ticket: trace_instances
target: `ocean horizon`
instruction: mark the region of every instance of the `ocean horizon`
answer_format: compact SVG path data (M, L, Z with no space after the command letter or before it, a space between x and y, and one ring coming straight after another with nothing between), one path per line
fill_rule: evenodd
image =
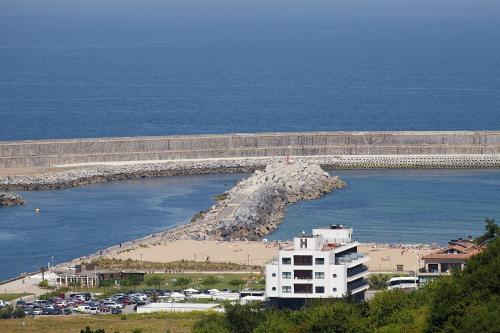
M500 5L499 1L405 0L382 0L374 2L330 1L237 1L216 0L208 2L148 0L147 5L134 1L115 1L5 0L0 3L0 30L6 32L0 36L0 141L6 140L185 134L309 131L387 130L500 130L500 44L498 40Z

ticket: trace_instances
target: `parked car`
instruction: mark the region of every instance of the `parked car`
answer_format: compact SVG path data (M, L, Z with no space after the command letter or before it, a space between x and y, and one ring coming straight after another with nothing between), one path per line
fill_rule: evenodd
M99 309L96 307L90 307L89 309L89 313L92 314L97 314L99 313Z
M35 307L32 310L32 314L35 315L41 315L42 313L42 309Z
M72 309L70 308L64 308L63 310L62 308L63 314L64 315L71 315L72 313Z
M125 306L123 304L114 302L104 302L104 306L106 306L112 309L115 308L121 309Z
M81 313L89 313L90 309L90 306L86 305L79 305L74 311Z
M50 312L51 315L61 315L63 314L63 310L62 310L59 308L54 308L56 309L52 309Z
M41 309L41 314L44 315L50 315L52 310L52 309L44 307L44 308Z
M111 314L120 314L122 313L121 309L117 308L111 308Z

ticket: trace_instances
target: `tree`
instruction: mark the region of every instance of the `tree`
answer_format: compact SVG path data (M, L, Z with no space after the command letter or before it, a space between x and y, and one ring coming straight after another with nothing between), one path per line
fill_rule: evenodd
M38 269L40 269L42 276L42 281L45 281L45 272L47 271L47 267L46 266L42 266Z
M134 292L135 291L137 287L142 281L141 277L137 275L130 275L126 278L128 279L123 280L122 283L124 285L132 286L134 288ZM164 280L163 283L165 282Z
M229 280L229 284L235 288L239 288L238 289L240 292L243 286L246 282L244 280L240 279L234 279L230 281Z
M231 332L225 318L222 314L214 313L202 317L202 319L196 322L193 328L193 333L229 333Z
M221 281L217 278L211 275L210 275L201 281L201 282L202 285L209 288L207 289L212 289L213 287L214 286L220 283Z
M471 328L470 332L499 332L500 323L500 239L496 238L489 242L487 247L484 251L468 260L465 268L461 271L454 271L451 276L441 278L429 285L430 306L427 332L466 332L466 328ZM483 317L483 324L479 324ZM487 330L483 331L486 326Z
M164 274L147 274L144 278L144 282L149 286L154 286L158 289L160 289L162 285L164 285L166 281L166 278Z
M496 224L494 219L492 218L486 218L485 221L485 233L477 238L475 239L475 243L479 245L485 245L491 242L497 238L500 232L500 227Z
M180 277L178 278L176 278L174 282L174 286L178 286L182 288L183 289L185 289L188 285L192 283L192 280L190 278Z
M40 288L44 288L45 289L49 287L49 284L47 280L43 280L39 282L38 285Z
M250 303L243 305L237 303L233 305L229 304L225 304L225 317L231 332L238 333L250 333L265 319L266 311L264 304L260 302L250 302Z

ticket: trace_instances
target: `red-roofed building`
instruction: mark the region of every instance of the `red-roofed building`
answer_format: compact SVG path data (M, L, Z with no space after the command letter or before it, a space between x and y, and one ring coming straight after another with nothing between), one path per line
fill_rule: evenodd
M452 269L463 269L466 264L466 261L473 256L480 253L484 248L476 245L471 239L463 239L459 238L458 240L453 240L448 243L447 247L423 256L422 259L424 262L424 268L420 270L419 277L419 284L423 285L435 278L441 275L450 274Z

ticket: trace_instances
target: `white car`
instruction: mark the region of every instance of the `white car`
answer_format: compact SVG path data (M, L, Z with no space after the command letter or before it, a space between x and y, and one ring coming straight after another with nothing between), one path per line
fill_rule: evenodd
M81 305L77 307L74 311L82 313L90 313L90 306L86 305Z
M6 306L10 305L10 303L2 300L0 300L0 308L6 307Z
M99 313L99 309L96 307L90 307L89 312L91 314L97 314Z
M110 308L116 308L121 309L125 306L123 304L114 302L104 302L104 305Z
M32 310L32 314L35 315L40 315L42 314L42 310L39 308L35 308Z

